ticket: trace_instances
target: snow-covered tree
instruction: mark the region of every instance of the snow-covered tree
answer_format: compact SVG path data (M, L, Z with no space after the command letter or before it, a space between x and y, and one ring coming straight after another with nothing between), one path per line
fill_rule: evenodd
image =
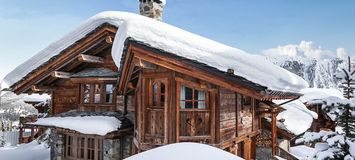
M296 144L306 144L306 145L315 147L316 152L314 153L313 158L319 160L337 159L346 160L354 160L355 156L355 148L354 141L350 140L351 139L346 140L344 134L340 134L336 132L330 131L322 131L318 132L307 132L302 136L298 139L296 140ZM322 147L317 147L317 146L321 146Z
M335 112L337 118L336 120L337 126L341 127L342 128L344 132L346 137L355 138L355 117L353 114L355 111L355 106L350 102L348 103L341 103L337 106L335 107L338 107L339 112ZM344 94L343 92L344 97L348 99L349 100L353 98L354 98L355 82L355 69L352 64L351 61L350 57L348 57L348 63L346 67L342 68L342 70L338 75L337 73L337 78L341 80L341 82L340 86L343 90Z
M5 92L0 98L1 98L0 109L0 118L1 118L5 121L14 121L18 120L20 116L24 116L37 113L37 111L32 105L28 104L23 101L23 95L17 95L12 92Z

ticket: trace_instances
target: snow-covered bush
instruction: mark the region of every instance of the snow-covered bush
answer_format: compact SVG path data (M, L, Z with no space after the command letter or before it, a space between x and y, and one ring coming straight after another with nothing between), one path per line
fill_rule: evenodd
M353 160L355 157L355 149L355 140L353 139L347 138L343 135L345 134L340 134L336 132L328 131L322 131L318 132L307 132L302 136L298 139L296 140L296 144L304 144L308 146L314 147L316 148L316 152L313 156L314 159L321 160L336 159L340 159ZM322 144L321 146L320 148L320 144Z

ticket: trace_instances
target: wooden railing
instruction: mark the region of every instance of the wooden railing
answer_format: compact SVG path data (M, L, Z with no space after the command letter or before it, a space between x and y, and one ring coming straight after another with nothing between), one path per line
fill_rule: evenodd
M297 158L285 150L277 146L276 149L276 156L278 156L285 159L290 160L298 160L298 158Z

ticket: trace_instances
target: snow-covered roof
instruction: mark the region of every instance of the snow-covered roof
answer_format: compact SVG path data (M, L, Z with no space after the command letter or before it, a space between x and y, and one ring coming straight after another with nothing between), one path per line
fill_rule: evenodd
M114 117L104 116L88 116L80 117L82 116L79 116L75 117L59 117L39 118L36 122L32 123L28 123L31 124L45 126L50 126L67 129L76 131L85 134L92 134L99 135L103 136L111 132L116 131L121 127L121 121Z
M288 71L269 62L259 55L253 55L239 49L228 46L198 35L189 32L168 24L149 18L135 14L123 12L108 11L96 15L87 20L77 28L59 40L55 42L27 61L19 66L4 78L4 82L10 86L19 81L29 73L47 61L52 57L57 55L62 51L82 38L102 24L107 23L111 24L119 28L114 41L112 52L113 59L119 68L125 42L127 38L131 38L149 45L153 47L182 57L200 62L224 72L233 68L236 74L250 81L266 87L271 90L289 92L296 92L308 86L307 82L300 77Z
M322 103L321 101L329 97L337 97L340 99L345 99L343 96L342 92L336 89L335 89L317 88L304 88L306 89L302 89L301 92L304 95L299 99L304 103L315 103L319 102Z
M208 145L197 143L185 142L183 143L178 143L166 145L137 154L127 158L124 160L242 160L242 158L220 149Z
M38 95L40 94L35 94L27 95L28 94L24 95L23 100L23 101L28 102L44 102L50 99L51 99L50 95L46 94Z
M314 112L309 110L300 100L296 100L280 106L286 110L281 112L277 115L277 120L283 119L285 121L283 122L278 122L277 125L280 128L288 131L294 134L294 135L298 135L305 132L306 131L311 127L313 120L313 119L317 119L318 117L317 113ZM274 103L279 104L280 104L286 101L283 100L275 100Z

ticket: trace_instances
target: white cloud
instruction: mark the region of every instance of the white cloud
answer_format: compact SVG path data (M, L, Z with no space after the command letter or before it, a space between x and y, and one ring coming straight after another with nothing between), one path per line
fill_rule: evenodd
M347 54L345 48L337 48L336 53L337 53L337 57L342 59L346 58Z
M327 50L323 49L321 46L317 46L314 42L310 41L301 41L301 43L297 45L298 44L290 44L282 46L279 46L275 48L266 49L262 51L263 54L269 56L275 57L278 56L282 56L297 57L301 57L319 59L333 58L336 57L343 58L346 56L346 52L344 48L339 48L335 51Z

